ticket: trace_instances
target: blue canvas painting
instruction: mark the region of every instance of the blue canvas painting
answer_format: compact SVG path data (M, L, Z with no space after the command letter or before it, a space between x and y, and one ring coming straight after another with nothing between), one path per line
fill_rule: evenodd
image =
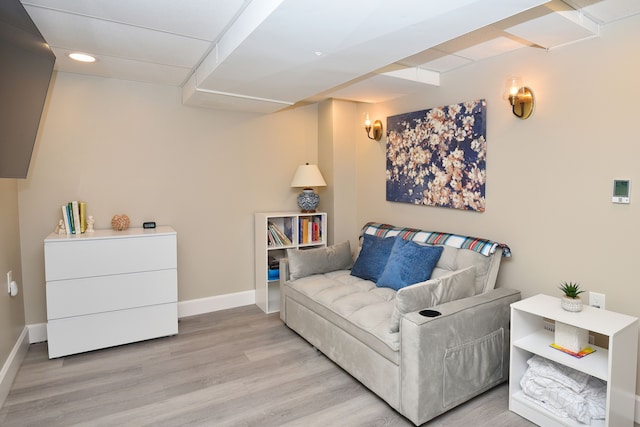
M484 212L485 207L486 155L486 101L481 99L473 101L393 116L387 118L387 135L386 196L388 201L443 207Z

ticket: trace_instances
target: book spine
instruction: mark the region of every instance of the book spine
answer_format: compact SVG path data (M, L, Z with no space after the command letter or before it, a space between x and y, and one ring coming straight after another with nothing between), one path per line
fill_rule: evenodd
M69 217L69 222L70 226L69 231L70 229L70 234L75 234L74 226L75 220L74 222L73 214L72 203L70 202L68 203L67 204L67 210Z
M68 236L70 233L71 235L70 220L68 213L68 207L66 204L61 206L63 221L65 225L65 230Z
M74 228L75 234L81 234L80 215L79 210L79 206L78 201L72 201L71 204L72 204L74 223Z
M302 221L302 243L308 243L309 241L309 219L305 217Z
M85 233L87 226L86 217L86 209L87 205L86 202L79 202L80 221L80 225L81 233Z
M323 241L322 228L322 220L323 220L322 216L318 216L317 219L317 240L319 241Z
M276 246L283 246L283 242L280 239L276 231L275 231L272 226L269 230L269 231L272 236Z

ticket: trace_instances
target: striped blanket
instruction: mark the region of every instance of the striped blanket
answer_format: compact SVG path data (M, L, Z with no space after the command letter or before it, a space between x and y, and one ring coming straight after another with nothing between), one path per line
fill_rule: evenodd
M474 237L457 235L448 233L426 231L410 228L402 228L387 224L368 222L362 229L360 237L367 233L381 237L387 237L401 235L403 239L408 240L435 245L442 245L472 250L488 257L495 252L498 247L503 250L502 255L505 257L511 257L511 251L508 245Z

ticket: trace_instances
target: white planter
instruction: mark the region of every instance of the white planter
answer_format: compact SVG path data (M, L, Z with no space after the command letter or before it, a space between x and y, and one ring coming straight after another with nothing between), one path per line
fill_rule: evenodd
M557 321L555 323L555 330L554 343L574 353L578 353L589 345L588 340L588 330L580 328Z
M580 312L582 309L582 302L580 298L570 298L565 296L561 296L561 306L564 310L572 312Z

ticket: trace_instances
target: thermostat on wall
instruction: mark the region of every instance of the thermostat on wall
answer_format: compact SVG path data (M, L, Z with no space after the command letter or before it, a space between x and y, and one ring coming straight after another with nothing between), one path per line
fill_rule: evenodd
M613 185L612 202L615 203L630 204L630 180L621 180L615 179Z

